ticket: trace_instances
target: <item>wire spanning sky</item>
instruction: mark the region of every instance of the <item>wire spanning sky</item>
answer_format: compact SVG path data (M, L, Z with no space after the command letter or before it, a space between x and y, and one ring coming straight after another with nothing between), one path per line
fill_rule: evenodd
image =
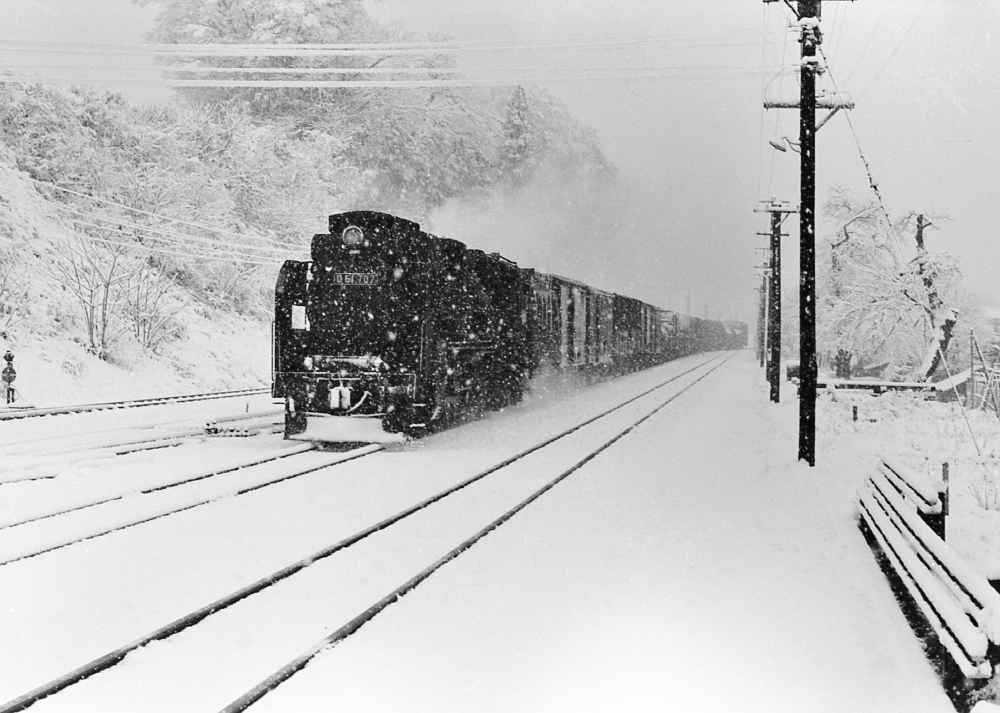
M798 203L797 156L772 150L767 140L797 139L797 113L789 110L763 110L761 101L798 97L794 65L800 49L787 6L755 0L721 0L711 3L622 0L379 0L369 4L374 15L412 33L412 45L398 50L421 50L430 33L447 36L467 79L492 82L537 81L561 98L582 121L595 127L624 187L625 219L606 240L581 245L581 251L603 254L575 277L684 311L690 299L694 315L754 320L756 247L765 243L767 215L753 212L759 200L771 197ZM1000 5L993 0L862 0L823 3L823 46L831 71L820 87L847 93L857 103L850 118L890 212L947 213L952 219L927 237L930 250L948 249L960 259L968 286L994 307L1000 305L1000 287L993 275L1000 263L1000 242L993 234L997 226L1000 138L994 127L1000 108L996 79L1000 65L995 39L1000 33ZM0 61L12 71L129 78L117 86L132 97L157 98L169 96L148 60L93 43L139 44L156 11L119 0L0 0ZM871 192L855 138L843 116L835 116L818 134L818 199L821 204L831 185L847 186L866 197ZM430 227L479 247L504 250L502 245L478 245L475 224L442 214ZM786 223L785 284L794 288L797 228L792 219ZM103 53L56 52L50 44L27 52L25 41L62 41ZM400 77L371 74L359 80L382 82ZM427 79L416 74L402 79L421 82Z

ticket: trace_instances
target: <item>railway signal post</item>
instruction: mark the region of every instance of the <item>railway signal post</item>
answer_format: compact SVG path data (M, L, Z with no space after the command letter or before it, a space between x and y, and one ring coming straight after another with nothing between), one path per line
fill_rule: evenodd
M8 350L4 355L4 359L6 363L5 367L0 372L0 378L4 383L4 387L6 398L6 403L11 404L14 400L14 388L12 384L16 378L16 371L13 366L14 355Z
M798 147L792 146L800 155L800 304L799 427L798 458L807 462L811 466L815 466L815 411L818 368L816 349L815 239L815 134L840 108L853 108L853 103L834 96L826 96L818 103L816 95L816 75L824 70L816 51L823 40L819 25L821 14L822 0L798 0L794 9L800 34L801 54L800 98L797 102L765 102L765 108L798 108L800 113L800 131ZM832 110L820 123L816 123L816 108L827 108ZM792 0L784 0L790 8ZM766 3L780 0L762 0Z

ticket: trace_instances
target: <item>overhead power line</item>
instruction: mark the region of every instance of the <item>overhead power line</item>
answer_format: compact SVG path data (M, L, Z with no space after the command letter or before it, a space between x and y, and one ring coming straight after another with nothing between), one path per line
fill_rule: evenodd
M90 241L129 249L144 250L148 252L190 259L206 259L234 263L248 264L265 267L273 267L276 262L248 259L232 254L227 255L193 254L189 251L182 252L154 245L144 245L133 242L124 242L111 240L86 233L82 233L83 237ZM101 225L77 219L73 219L76 224L116 233L132 237L130 234L120 229Z
M612 62L582 67L557 67L550 61L541 65L534 61L523 67L316 67L315 62L350 57L436 56L465 52L528 52L551 53L584 51L623 52L670 47L714 49L726 46L752 46L769 33L750 32L741 34L691 35L646 35L566 39L435 43L407 43L336 45L218 44L163 44L87 43L9 40L0 42L0 56L13 54L19 61L0 66L18 73L0 77L0 83L52 82L153 82L175 87L331 88L408 88L454 86L500 86L529 82L606 81L751 75L777 68L683 64L664 66L612 66ZM278 58L307 60L313 67L210 67L202 62L228 58L258 60ZM147 66L113 65L99 58L127 58L141 55L159 62ZM76 59L73 63L29 60L40 53ZM330 77L329 81L310 81L309 77ZM355 77L348 81L336 81L338 75ZM253 77L238 77L252 72ZM280 77L297 77L291 81Z
M253 245L243 242L250 236L239 234L220 228L169 217L121 204L111 200L89 195L36 179L29 179L36 184L159 220L190 226L230 237L230 241L176 232L156 227L129 222L121 216L110 215L96 211L86 211L72 205L56 203L55 208L66 214L77 225L128 237L130 242L116 241L86 233L82 236L93 242L165 255L190 259L207 259L268 267L272 267L284 260L292 258L297 251L293 248L279 245L270 241L263 245ZM136 234L130 230L148 234L163 244L134 243ZM223 254L213 254L212 249L218 250Z
M470 67L466 68L446 67L229 67L179 65L167 67L153 66L128 68L129 73L140 72L178 74L252 74L279 75L386 75L469 74L533 72L570 72L574 73L601 72L665 72L706 71L719 72L736 71L742 74L777 71L781 70L779 66L759 68L721 65L625 66L554 67L550 65L517 67ZM5 65L7 69L18 70L66 69L77 70L93 69L123 71L122 65L106 64L75 64L29 64Z
M350 88L417 88L491 86L507 86L528 83L557 83L564 82L642 80L649 79L689 79L758 74L755 70L739 70L725 73L659 73L609 74L605 76L524 76L490 79L396 80L292 81L243 80L195 80L145 79L130 77L94 77L86 79L70 76L0 76L0 84L50 82L79 83L83 81L97 81L109 83L159 83L172 87L211 87L280 89L291 88L337 89Z
M52 183L36 179L28 178L34 183L52 189L82 198L123 209L131 213L148 216L159 220L189 226L219 234L237 240L244 240L246 235L233 232L226 229L155 213L130 206L107 199L87 194ZM271 241L271 247L277 250L285 250L284 246Z
M281 260L287 257L290 250L278 250L270 247L256 246L242 242L224 242L216 239L178 233L127 221L118 216L111 216L93 211L84 211L65 204L58 204L57 209L69 214L113 224L109 226L86 223L104 229L116 230L128 234L124 229L127 228L172 242L179 247L215 248L230 251L243 251L261 253L250 257L257 259L270 259ZM78 218L72 218L78 222L83 222Z
M181 44L94 43L39 40L0 40L0 50L25 52L86 53L127 55L132 54L174 56L178 55L219 56L345 56L381 54L443 54L455 52L485 52L532 49L550 50L557 49L575 49L644 48L650 45L668 45L675 44L685 47L702 45L706 47L755 45L761 41L761 34L756 32L728 33L713 35L645 35L569 38L539 38L535 39L450 42L330 44L199 43Z

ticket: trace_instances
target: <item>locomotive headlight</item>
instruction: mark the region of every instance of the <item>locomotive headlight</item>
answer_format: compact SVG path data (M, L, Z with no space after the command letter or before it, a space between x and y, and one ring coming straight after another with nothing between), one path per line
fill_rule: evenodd
M358 226L349 226L342 232L342 239L344 244L350 247L355 247L359 246L363 243L364 237L363 231Z

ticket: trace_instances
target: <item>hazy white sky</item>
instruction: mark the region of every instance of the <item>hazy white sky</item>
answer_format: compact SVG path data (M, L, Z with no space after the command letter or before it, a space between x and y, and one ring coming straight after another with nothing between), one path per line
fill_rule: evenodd
M793 73L742 74L735 69L790 65L800 53L795 32L784 32L791 14L785 5L757 0L720 0L711 3L617 0L380 0L375 11L415 30L439 29L461 38L676 34L694 37L733 32L731 44L650 51L643 58L648 65L732 67L734 71L700 79L664 79L639 82L560 85L553 88L582 119L595 126L625 179L637 185L638 226L653 233L645 245L650 257L660 244L670 257L663 269L676 307L679 297L690 291L696 304L709 303L709 313L738 311L745 319L752 310L754 247L765 242L754 233L768 230L766 215L752 213L757 200L772 196L798 204L798 159L794 154L774 152L766 141L786 135L798 139L797 111L761 109L762 97L797 99L798 85ZM846 186L871 196L862 154L867 159L891 214L912 210L950 214L952 221L928 238L930 249L948 249L961 258L968 288L984 294L984 300L1000 306L1000 234L1000 140L994 126L1000 113L1000 58L994 38L1000 33L1000 3L983 0L863 0L823 3L824 48L832 70L820 87L850 93L857 105L850 115L858 139L843 115L836 116L818 134L818 208L832 185ZM786 290L797 285L797 224L792 217L784 244ZM756 32L756 42L741 43Z
M759 69L792 63L800 51L794 33L785 32L790 13L783 4L749 0L717 0L711 3L655 0L371 0L371 11L420 37L436 31L461 40L540 39L668 34L689 38L662 48L625 52L522 53L466 60L513 66L585 67L590 66L706 67L705 76L547 85L585 122L595 127L629 191L628 250L610 248L605 256L576 277L666 305L683 306L690 293L693 313L753 320L755 246L766 242L754 233L767 230L767 216L752 212L758 200L772 196L798 202L798 158L771 150L766 140L784 135L797 139L797 113L789 110L763 112L762 97L797 96L796 76ZM1000 111L999 58L995 39L1000 31L1000 4L992 0L829 0L824 3L824 45L838 89L850 93L858 106L850 113L858 141L842 115L831 120L818 135L818 203L832 185L849 186L868 196L868 181L857 144L873 169L890 212L923 211L949 214L953 220L928 238L931 249L948 249L961 258L967 286L999 306L1000 225L1000 139L995 127ZM154 13L123 0L0 0L0 38L137 41ZM797 224L790 222L785 247L785 285L795 287Z

